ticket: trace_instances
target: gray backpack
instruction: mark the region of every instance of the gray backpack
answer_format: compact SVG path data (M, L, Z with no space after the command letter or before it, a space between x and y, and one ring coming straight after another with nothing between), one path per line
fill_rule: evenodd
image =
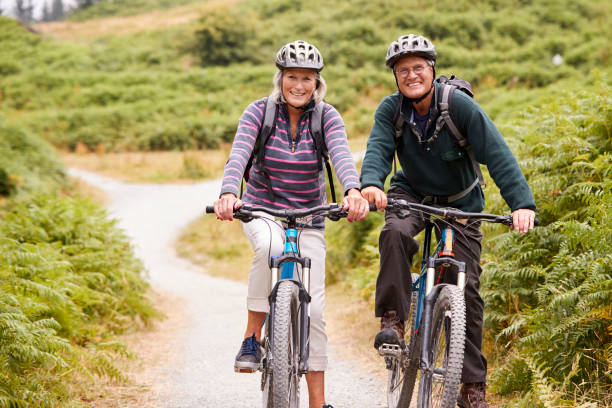
M475 158L472 149L468 141L455 124L450 113L450 108L453 94L457 90L465 93L473 98L473 92L470 83L452 75L449 77L441 76L435 80L442 85L441 96L439 99L438 106L439 115L436 121L434 135L425 142L430 142L437 138L442 128L446 125L450 132L455 138L458 146L464 149L469 157L477 177L474 183L460 193L447 197L445 202L449 203L457 200L465 196L478 184L485 186L484 179L479 164ZM399 94L399 102L394 117L395 139L396 151L406 125L406 120L401 113L404 98L401 92ZM394 172L396 172L395 156L394 158Z
M245 168L243 179L248 182L253 160L256 156L266 180L269 197L273 202L274 198L270 178L268 172L264 170L265 153L262 147L266 145L272 132L278 113L278 106L272 98L266 97L265 104L264 119L262 125L259 129L253 150ZM332 197L332 203L336 201L335 191L327 147L324 139L323 130L323 114L324 102L319 102L310 113L310 131L313 137L314 145L317 154L318 170L322 171L322 161L324 160L327 172L329 186ZM243 183L241 183L241 190L240 195L242 198L243 190Z

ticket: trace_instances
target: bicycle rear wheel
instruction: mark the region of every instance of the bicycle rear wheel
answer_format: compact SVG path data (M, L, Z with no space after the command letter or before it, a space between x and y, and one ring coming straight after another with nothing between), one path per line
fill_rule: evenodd
M409 408L416 380L420 355L420 347L418 347L416 313L418 301L418 292L413 291L411 297L410 314L407 321L410 321L410 327L406 334L407 357L402 361L402 359L391 358L391 363L389 369L387 387L387 399L389 408ZM414 283L419 276L418 274L412 272L412 282Z
M290 281L281 281L277 291L275 311L273 318L273 338L271 383L273 406L290 408L299 407L299 383L300 379L299 370L299 310L298 287Z
M421 372L419 384L418 406L422 408L454 408L456 405L463 364L465 336L465 303L462 290L455 286L447 286L442 289L434 306L431 325L432 330L429 347L430 352L429 356L432 367L431 372Z

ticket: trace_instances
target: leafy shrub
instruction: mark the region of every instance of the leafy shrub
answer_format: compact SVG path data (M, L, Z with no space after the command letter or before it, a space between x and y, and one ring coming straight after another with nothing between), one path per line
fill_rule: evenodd
M37 192L51 191L66 183L66 176L62 164L56 159L53 151L48 144L37 137L16 128L0 126L0 195L9 195L21 192Z
M226 65L246 61L258 61L256 48L249 46L255 32L254 27L253 16L246 15L232 7L219 7L209 11L200 19L200 28L196 32L196 43L194 47L195 54L199 57L203 66L216 65Z
M520 120L528 130L523 135L527 143L522 144L522 164L534 193L543 225L524 237L505 232L490 242L490 259L483 271L483 296L488 307L487 324L499 340L510 341L519 353L517 358L527 362L533 380L522 392L529 391L534 399L546 404L551 395L537 387L542 386L558 391L552 402L566 406L570 401L586 403L589 399L610 405L610 379L608 375L612 339L608 330L612 321L609 305L612 298L612 261L609 234L612 229L612 196L610 138L612 115L609 84L604 82L599 86L605 92L568 94L560 100L533 111ZM511 386L500 376L498 386L502 389Z
M65 197L62 191L67 189L68 183L63 167L48 144L39 138L14 127L0 126L0 195L9 196L0 201L0 366L0 406L78 407L74 396L76 379L94 379L98 376L121 379L122 375L112 362L118 353L126 354L125 347L112 341L112 336L136 325L146 324L157 315L149 303L142 264L136 259L127 238L108 217L107 213L86 200Z
M32 406L55 407L72 395L65 383L74 375L103 376L118 379L123 377L110 360L111 356L105 349L124 352L121 346L105 345L111 336L127 329L140 322L147 323L155 314L146 297L147 284L142 280L143 266L136 259L125 235L116 228L115 221L109 221L107 214L88 201L62 198L51 195L37 195L10 204L0 214L0 312L0 363L4 367L0 376L0 391L5 401L20 401Z

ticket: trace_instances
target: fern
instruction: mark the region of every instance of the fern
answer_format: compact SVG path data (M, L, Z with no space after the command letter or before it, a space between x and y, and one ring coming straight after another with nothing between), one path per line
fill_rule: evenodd
M487 244L489 262L484 267L482 293L489 309L485 321L497 339L507 339L514 345L510 349L497 347L500 352L518 353L527 364L532 374L531 389L522 389L543 407L607 405L612 404L612 396L607 392L612 386L609 370L612 318L609 306L612 300L612 220L612 182L610 178L612 167L609 150L612 112L608 91L597 94L581 93L567 96L565 105L557 103L527 114L524 120L527 129L525 138L531 142L524 145L522 164L534 192L543 226L522 237L510 234L501 234ZM602 84L602 89L610 90L608 84Z

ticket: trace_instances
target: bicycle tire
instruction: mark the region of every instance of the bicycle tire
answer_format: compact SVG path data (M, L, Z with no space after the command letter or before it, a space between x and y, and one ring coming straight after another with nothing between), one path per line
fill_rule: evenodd
M455 408L457 401L458 391L462 373L465 341L465 302L463 293L457 286L445 286L441 291L435 304L432 316L430 344L430 361L434 368L429 372L421 372L419 384L418 407L423 408Z
M418 365L420 358L420 347L418 347L418 334L416 325L418 298L418 291L413 291L411 295L410 314L409 318L410 324L409 331L406 332L407 358L401 363L397 359L393 359L388 375L387 390L387 403L389 408L409 408L411 402L418 371ZM411 273L413 284L418 278L420 274Z
M300 383L299 366L299 309L298 288L292 281L281 281L277 291L275 311L273 318L273 340L271 380L273 406L280 408L294 408L299 406L299 387Z

